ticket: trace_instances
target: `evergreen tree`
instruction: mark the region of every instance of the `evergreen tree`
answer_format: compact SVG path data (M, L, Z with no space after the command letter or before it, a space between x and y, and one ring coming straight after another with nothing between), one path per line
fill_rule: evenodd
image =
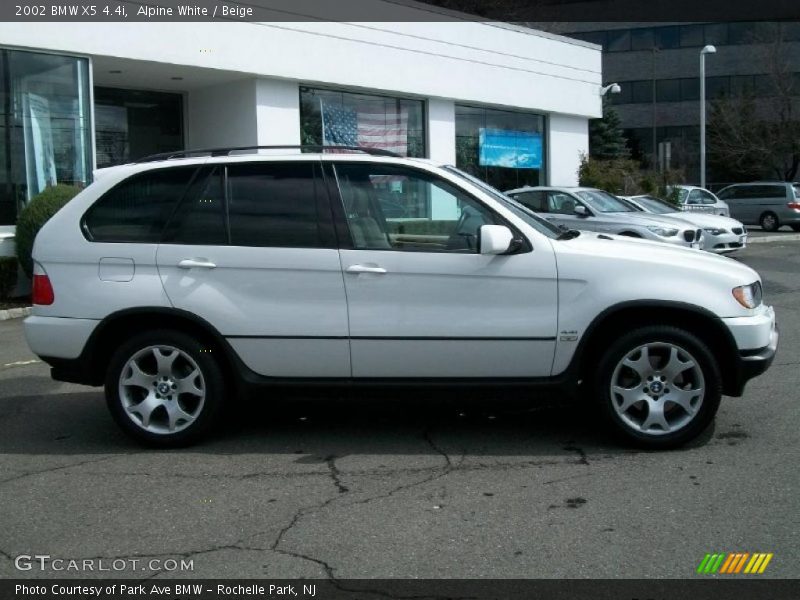
M591 120L589 127L590 138L589 142L590 156L597 159L607 160L620 158L624 159L630 157L630 151L627 145L627 141L623 134L619 117L608 101L603 99L603 118Z

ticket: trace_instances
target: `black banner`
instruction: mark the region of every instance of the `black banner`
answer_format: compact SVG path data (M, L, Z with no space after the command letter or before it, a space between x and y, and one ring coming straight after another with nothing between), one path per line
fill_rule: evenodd
M670 0L666 2L645 2L641 0L425 0L418 2L407 0L4 0L0 5L0 21L124 22L175 21L229 21L298 22L305 21L410 22L459 21L470 20L530 23L553 21L586 22L637 21L666 22L713 21L762 21L800 19L800 3L786 0L703 0Z
M0 580L0 597L4 600L40 599L55 600L97 599L108 600L126 599L217 600L270 598L276 600L381 600L388 599L407 600L444 599L501 600L797 600L798 580L769 580L750 575L722 579L666 580L361 580L146 580Z

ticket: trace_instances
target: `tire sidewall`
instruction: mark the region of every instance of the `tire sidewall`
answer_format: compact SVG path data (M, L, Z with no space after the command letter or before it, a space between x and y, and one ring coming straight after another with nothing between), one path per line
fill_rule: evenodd
M595 393L603 413L615 432L629 442L637 446L650 449L667 449L681 446L701 434L712 422L719 407L722 394L722 382L718 364L708 347L700 339L688 332L679 328L667 326L652 326L637 329L623 336L611 345L601 360L595 373L594 382ZM695 418L688 424L676 432L655 436L633 430L621 418L614 407L609 388L614 371L620 360L635 348L644 344L662 342L674 344L688 351L697 361L702 372L705 384L705 393L702 404Z
M224 391L224 384L219 366L208 350L200 341L182 332L170 330L162 330L144 333L133 337L122 345L114 354L110 362L105 381L105 394L108 407L116 423L129 435L144 445L166 448L185 446L196 441L211 429L216 422L222 403ZM189 355L195 362L203 375L206 391L203 407L200 413L193 423L179 432L167 434L160 434L146 431L134 423L126 412L119 394L119 381L122 370L130 358L138 351L147 346L167 345L175 347Z
M777 215L771 212L767 212L762 215L759 220L759 223L764 231L772 232L777 231L780 227L780 223L778 219ZM774 227L769 228L765 227L764 222L769 215L774 219L774 223L775 223Z

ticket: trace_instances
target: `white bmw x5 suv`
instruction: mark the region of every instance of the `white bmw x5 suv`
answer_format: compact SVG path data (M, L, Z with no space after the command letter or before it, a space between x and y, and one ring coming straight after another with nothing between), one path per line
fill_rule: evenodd
M526 394L555 387L601 408L611 426L630 441L652 448L676 447L698 435L714 419L722 394L741 396L746 381L769 368L779 342L773 309L763 304L758 273L734 260L653 242L556 228L505 195L453 167L376 152L326 154L274 149L254 154L232 154L225 150L179 153L108 169L45 224L35 241L34 308L24 327L31 349L52 367L53 379L104 387L108 405L117 423L140 442L174 447L195 441L218 421L222 407L250 389L412 388L420 393L428 387L476 390L485 385Z

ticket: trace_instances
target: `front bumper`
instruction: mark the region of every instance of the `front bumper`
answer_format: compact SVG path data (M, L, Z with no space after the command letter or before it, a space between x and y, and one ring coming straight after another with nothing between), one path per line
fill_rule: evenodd
M730 232L719 235L713 235L708 232L704 232L703 237L704 242L703 249L713 253L723 254L737 251L746 248L747 242L747 233L735 234Z
M773 308L767 306L764 312L756 316L731 319L723 319L731 331L739 349L736 359L736 376L731 388L725 390L726 395L741 396L748 381L764 373L771 365L776 354L779 341L779 333Z

